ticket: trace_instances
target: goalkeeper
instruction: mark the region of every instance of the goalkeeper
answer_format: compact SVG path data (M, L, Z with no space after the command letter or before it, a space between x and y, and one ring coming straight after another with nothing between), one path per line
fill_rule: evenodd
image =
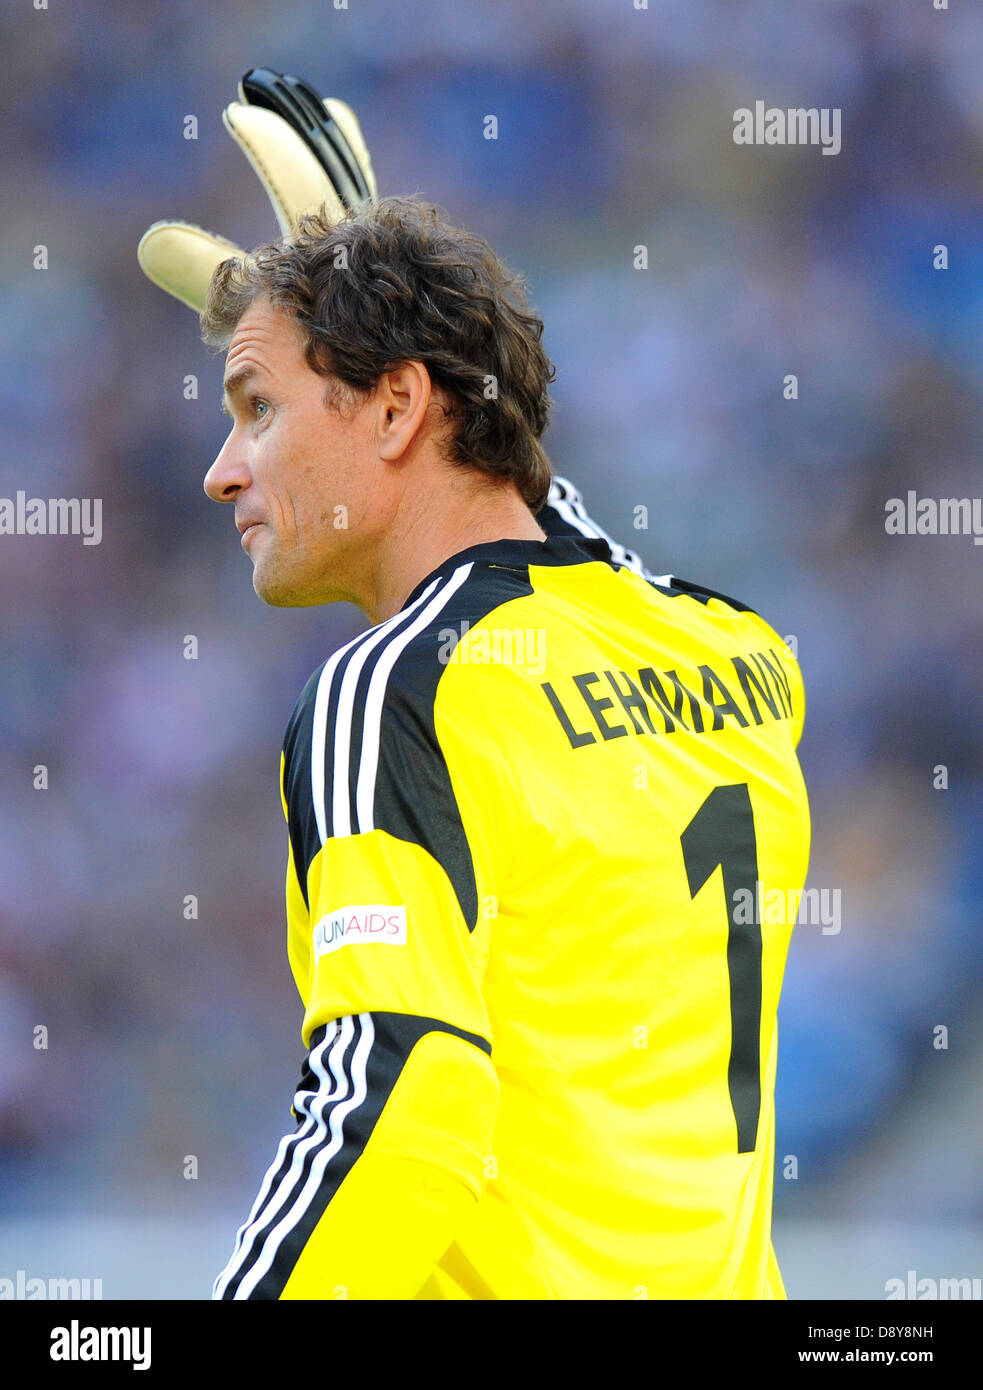
M796 750L805 714L800 670L772 628L740 602L670 575L654 577L589 521L575 488L551 477L541 445L552 370L541 345L542 324L491 249L416 199L380 199L354 115L294 78L254 69L224 118L272 197L282 237L250 254L188 224L155 224L140 243L141 263L155 281L201 313L205 340L226 349L225 402L233 427L204 484L213 501L231 503L258 595L277 607L352 600L373 624L314 671L287 725L279 766L287 833L287 952L303 1005L306 1058L285 1134L213 1291L216 1298L784 1298L770 1237L778 997L792 922L739 911L740 894L781 889L793 902L806 874L810 819Z

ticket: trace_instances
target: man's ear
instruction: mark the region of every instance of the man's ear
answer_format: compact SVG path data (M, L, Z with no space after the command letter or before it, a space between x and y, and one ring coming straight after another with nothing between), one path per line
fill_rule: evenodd
M433 396L433 388L428 370L421 361L412 360L398 365L379 378L377 400L380 457L389 462L399 461L420 437Z

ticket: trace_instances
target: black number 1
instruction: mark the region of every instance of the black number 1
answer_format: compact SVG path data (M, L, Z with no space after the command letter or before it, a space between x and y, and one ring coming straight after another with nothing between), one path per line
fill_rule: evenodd
M730 1097L737 1124L738 1153L754 1151L760 1110L760 1039L762 938L757 908L757 855L754 820L747 783L717 786L708 796L680 837L691 897L695 897L720 864L729 922L727 958L730 987L731 1047L728 1074ZM748 889L754 908L751 921L735 921L738 892Z

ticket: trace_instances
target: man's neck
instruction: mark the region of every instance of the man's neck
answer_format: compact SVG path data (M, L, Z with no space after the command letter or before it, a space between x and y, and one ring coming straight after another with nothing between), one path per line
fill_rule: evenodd
M380 623L398 612L418 583L451 556L475 545L505 539L545 541L546 536L513 484L493 484L447 491L443 508L435 506L433 497L417 496L405 501L387 535L376 578L375 593L363 609L372 624Z

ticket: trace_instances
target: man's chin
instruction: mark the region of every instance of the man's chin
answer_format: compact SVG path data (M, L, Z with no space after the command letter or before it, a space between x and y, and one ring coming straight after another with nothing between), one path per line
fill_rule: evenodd
M332 600L312 591L310 586L291 579L283 574L271 575L264 571L262 564L257 564L254 569L253 578L253 590L263 602L270 606L284 608L318 606Z
M253 587L256 594L263 602L270 606L284 608L306 606L310 606L311 601L287 588L281 585L267 584L256 581L258 576L254 575Z
M280 607L306 606L306 601L296 590L283 575L270 575L262 564L255 564L253 575L253 588L258 597L269 606Z

